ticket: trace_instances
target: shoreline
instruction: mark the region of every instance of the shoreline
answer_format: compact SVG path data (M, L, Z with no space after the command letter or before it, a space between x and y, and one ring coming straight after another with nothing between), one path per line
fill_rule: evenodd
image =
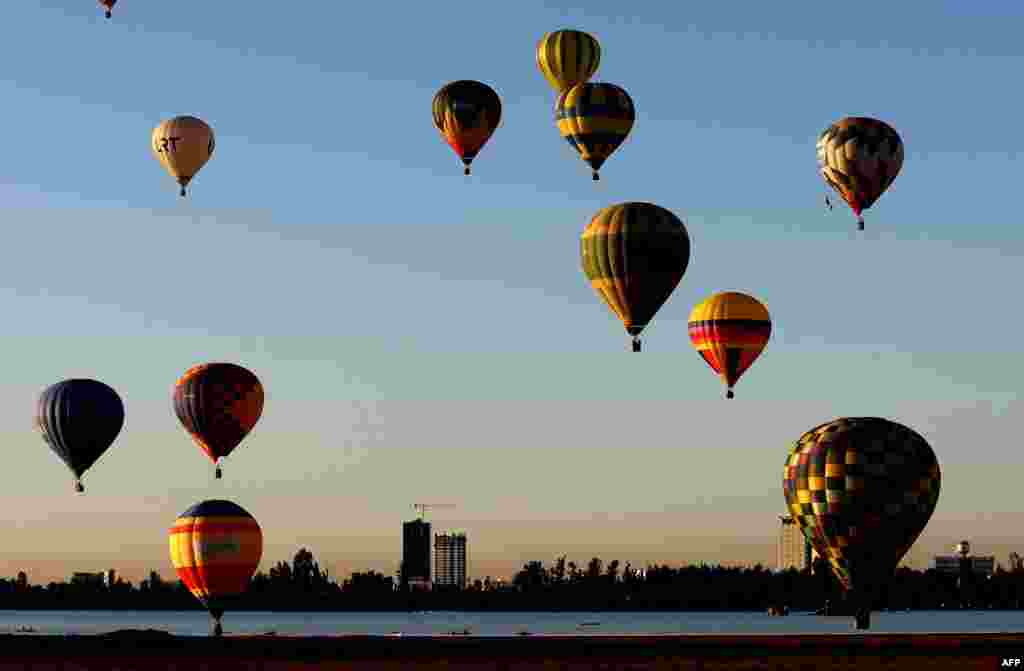
M160 669L214 667L220 669L282 671L373 669L379 671L444 667L450 671L476 669L513 669L520 671L548 668L583 669L594 668L654 671L662 669L746 669L825 668L848 664L861 668L998 669L1000 657L1021 657L1024 652L1024 633L894 634L679 634L591 635L541 634L523 636L409 635L229 635L219 639L200 636L177 636L158 630L123 630L99 635L0 634L0 671L38 667L76 669Z

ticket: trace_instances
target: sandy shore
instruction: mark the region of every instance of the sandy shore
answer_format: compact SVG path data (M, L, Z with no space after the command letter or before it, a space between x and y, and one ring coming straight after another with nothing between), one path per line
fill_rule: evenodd
M389 636L284 637L280 636L227 636L220 640L202 637L176 637L160 632L119 632L102 636L0 635L0 671L31 669L35 671L158 671L169 670L264 671L351 670L384 671L443 668L452 671L487 670L502 671L616 669L635 671L673 670L864 669L1000 669L1002 657L1024 657L1024 634L744 635L533 636L476 638L464 636L423 637Z

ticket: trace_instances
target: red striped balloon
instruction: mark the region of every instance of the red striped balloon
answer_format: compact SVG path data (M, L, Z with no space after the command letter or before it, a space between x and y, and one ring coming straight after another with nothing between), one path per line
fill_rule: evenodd
M771 323L768 311L757 299L739 292L723 292L712 296L696 306L691 313L688 326L691 340L698 352L728 387L727 398L734 398L733 388L743 374L761 354L770 337Z
M233 502L222 500L207 500L193 506L179 516L169 531L169 545L171 560L180 579L191 592L209 611L215 622L215 634L219 636L222 632L220 621L227 604L245 592L262 556L262 533L258 523L248 512Z

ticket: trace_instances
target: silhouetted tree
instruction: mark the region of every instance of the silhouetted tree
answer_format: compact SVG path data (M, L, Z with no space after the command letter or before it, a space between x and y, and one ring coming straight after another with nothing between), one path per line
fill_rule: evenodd
M773 573L760 565L746 568L701 565L676 567L650 565L639 575L628 562L620 572L620 561L591 558L584 572L563 554L547 569L541 561L528 561L508 585L488 578L474 581L467 589L441 589L424 593L395 592L396 578L375 571L355 572L339 584L317 562L311 550L301 548L290 563L278 562L266 573L257 571L235 609L280 610L398 610L411 609L576 610L628 608L632 610L657 609L686 610L726 609L757 610L784 604L795 610L816 610L829 598L839 605L842 593L826 561L815 562L813 573L792 569ZM0 580L0 606L6 608L43 609L133 609L198 610L202 607L180 580L168 582L153 570L137 587L121 579L108 586L91 582L30 585L24 572L12 580ZM944 574L931 569L919 572L902 566L875 599L874 607L929 609L961 607L961 598L967 593L966 608L1024 608L1024 572L998 570L991 576Z

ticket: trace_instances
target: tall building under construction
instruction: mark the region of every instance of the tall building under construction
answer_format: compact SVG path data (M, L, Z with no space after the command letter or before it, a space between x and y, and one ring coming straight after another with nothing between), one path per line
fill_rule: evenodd
M431 585L431 524L421 519L403 522L403 546L401 575L402 583L414 588L429 589Z

